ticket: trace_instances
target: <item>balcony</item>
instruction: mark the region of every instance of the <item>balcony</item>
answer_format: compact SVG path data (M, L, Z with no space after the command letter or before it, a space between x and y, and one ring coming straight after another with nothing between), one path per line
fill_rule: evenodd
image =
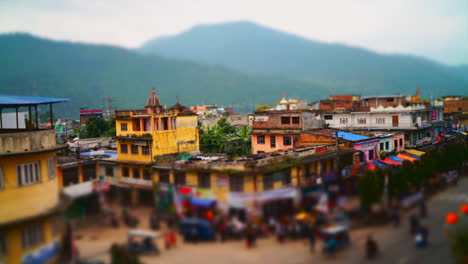
M26 130L16 130L16 132L12 132L6 131L8 133L0 133L0 156L9 155L25 154L30 153L39 152L48 150L52 150L60 148L62 146L56 144L55 131L51 129L46 130L36 130L32 131Z

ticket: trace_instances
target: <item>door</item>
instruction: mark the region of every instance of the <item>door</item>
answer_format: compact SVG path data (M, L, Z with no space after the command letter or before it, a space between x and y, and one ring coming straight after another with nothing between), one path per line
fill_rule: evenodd
M399 119L397 114L396 116L392 116L392 121L393 127L398 127Z

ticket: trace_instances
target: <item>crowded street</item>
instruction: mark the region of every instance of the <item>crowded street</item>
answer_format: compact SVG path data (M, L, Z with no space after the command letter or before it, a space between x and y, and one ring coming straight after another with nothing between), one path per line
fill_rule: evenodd
M451 263L447 238L443 233L445 225L444 218L449 211L457 211L460 204L468 202L468 182L467 178L462 178L456 186L452 186L436 195L427 202L428 215L420 222L428 227L429 231L428 246L420 249L415 247L414 238L409 233L409 215L418 212L418 207L402 214L401 223L397 228L391 224L366 228L360 228L350 231L351 246L338 251L335 256L324 255L321 251L322 244L318 242L315 247L315 252L311 252L308 240L302 239L294 241L288 240L281 244L277 242L274 236L259 239L255 248L247 249L242 241L215 242L183 243L178 236L176 248L165 250L161 239L157 242L162 254L158 256L142 256L143 263L167 263L172 264L187 263L188 259L190 263L206 263L206 261L221 263L304 263L318 262L323 263L360 263L364 262L375 263ZM109 249L112 242L125 243L128 229L123 227L115 229L97 224L86 228L81 228L76 232L78 249L81 258L87 260L101 260L109 263ZM364 251L366 239L369 234L373 236L380 248L380 252L376 259L366 261ZM146 211L139 211L138 215L143 219ZM141 222L142 228L146 228L145 223Z

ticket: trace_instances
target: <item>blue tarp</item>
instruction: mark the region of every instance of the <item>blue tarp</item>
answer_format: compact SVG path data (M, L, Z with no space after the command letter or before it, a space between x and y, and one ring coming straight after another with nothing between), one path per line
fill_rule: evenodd
M398 157L394 156L390 156L389 158L395 161L401 162L405 161L404 160Z
M216 201L211 199L197 198L192 198L191 200L191 204L195 206L206 207L211 207Z
M372 163L375 165L379 167L383 168L388 166L389 165L385 163L378 160L376 160Z
M462 134L466 132L464 131L458 130L452 129L451 132L461 133Z
M0 95L0 105L33 105L44 104L53 103L64 102L69 101L69 99L57 98L39 97L33 96L24 96L4 95Z
M347 132L339 131L338 133L338 137L343 139L353 141L357 141L367 139L369 139L369 137L360 135L358 134L349 133ZM335 137L335 134L333 134L333 137Z

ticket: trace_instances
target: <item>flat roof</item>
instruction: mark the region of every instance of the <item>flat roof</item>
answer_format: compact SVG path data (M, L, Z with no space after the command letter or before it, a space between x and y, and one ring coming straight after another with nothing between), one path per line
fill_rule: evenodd
M46 104L64 102L69 101L69 99L61 98L50 98L46 97L28 96L6 95L0 95L0 106L18 106L33 105Z
M402 97L407 97L404 95L377 95L373 96L362 96L361 99L379 98L387 98Z

